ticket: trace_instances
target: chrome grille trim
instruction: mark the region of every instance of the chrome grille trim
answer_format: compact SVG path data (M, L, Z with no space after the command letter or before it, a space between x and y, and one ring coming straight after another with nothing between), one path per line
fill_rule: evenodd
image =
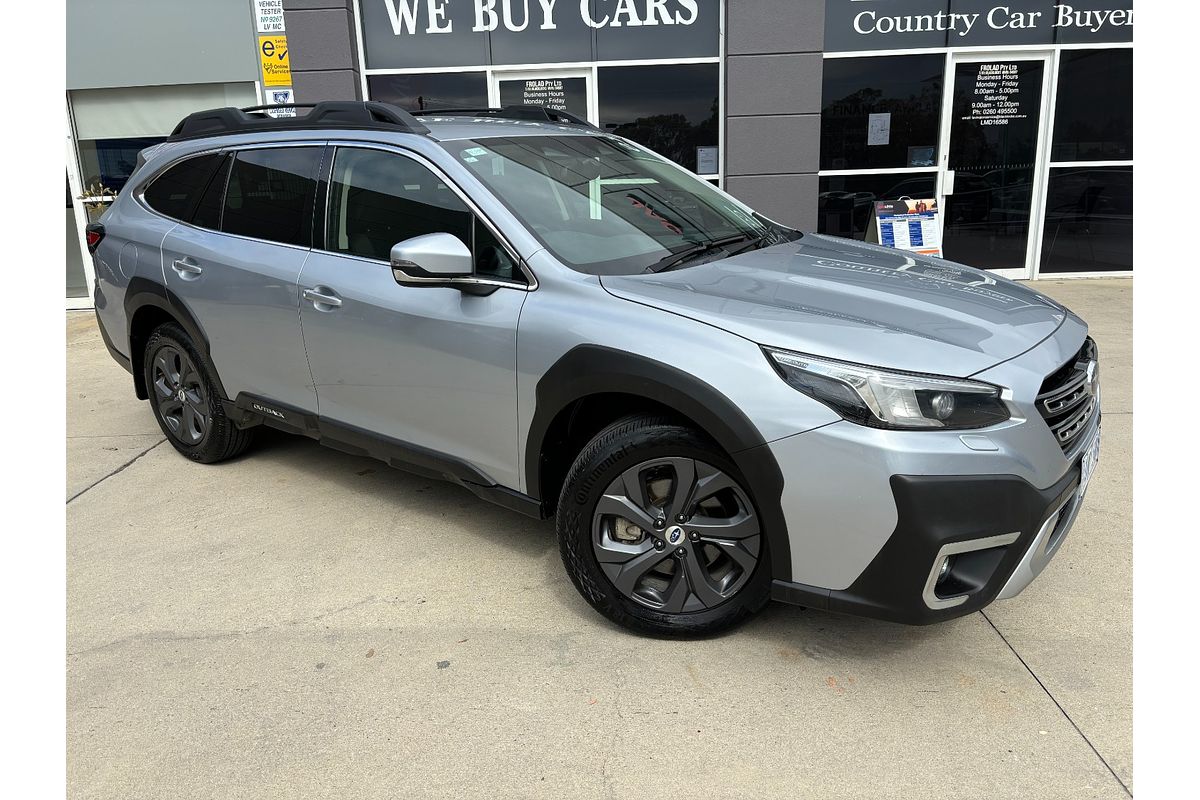
M1098 412L1099 380L1093 385L1089 383L1089 370L1098 369L1097 349L1093 340L1089 337L1073 358L1045 379L1035 402L1036 408L1045 421L1064 452L1069 451Z

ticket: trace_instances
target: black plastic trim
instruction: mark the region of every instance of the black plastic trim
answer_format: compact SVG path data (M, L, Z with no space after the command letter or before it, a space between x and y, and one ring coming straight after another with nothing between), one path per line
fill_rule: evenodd
M111 357L128 372L132 374L134 370L133 369L131 358L125 355L118 350L112 341L105 326L99 316L97 305L96 316L97 326L99 329L104 343Z
M142 354L133 352L132 340L133 324L137 312L148 306L159 308L181 326L200 350L205 359L220 398L225 400L228 396L212 363L209 340L196 320L186 306L175 293L161 284L139 275L130 280L125 295L124 302L127 324L126 338L130 343L130 360L136 364ZM132 369L138 398L143 400L148 397L142 376L137 369Z
M843 590L833 590L776 580L771 592L773 599L808 607L914 625L935 623L973 613L992 602L1009 579L1046 519L1077 490L1080 473L1078 463L1047 489L1038 489L1017 475L937 476L894 475L890 481L898 512L898 525L880 551L851 586ZM973 589L964 603L948 608L934 609L926 605L922 594L937 556L943 545L1005 534L1019 532L1017 540L1003 548L1002 556L988 561L989 575L971 576Z
M540 379L536 388L536 408L527 436L525 462L526 485L532 496L544 503L548 498L541 497L541 477L548 432L558 414L575 402L591 395L618 393L642 397L668 407L694 422L728 454L745 478L763 524L770 548L773 578L788 581L791 576L790 544L781 503L784 480L778 464L759 432L735 403L699 378L670 365L627 352L595 345L581 345L564 354Z
M240 392L235 401L223 401L227 416L232 419L237 427L243 428L262 423L287 432L300 434L314 439L319 438L319 427L317 414L252 394Z

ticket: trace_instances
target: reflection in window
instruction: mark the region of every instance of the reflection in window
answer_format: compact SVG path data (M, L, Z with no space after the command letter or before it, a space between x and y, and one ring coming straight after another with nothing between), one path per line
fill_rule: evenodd
M102 184L105 189L120 191L128 180L136 166L138 153L143 149L164 141L164 137L141 137L133 138L78 140L78 148L83 189L87 193Z
M1047 189L1046 214L1042 248L1041 272L1084 272L1132 269L1132 246L1133 232L1132 209L1132 167L1108 167L1104 168L1051 168Z
M687 65L603 67L598 70L598 97L600 125L602 129L635 141L693 171L703 170L700 174L715 174L717 170L717 149L719 145L719 64L691 64Z
M938 143L939 118L942 99L944 55L924 55L825 59L824 65L821 128L821 169L850 169L933 166Z
M221 219L224 232L306 247L310 245L317 168L321 151L315 147L286 147L286 148L244 150L238 153L230 174Z
M1132 135L1132 49L1123 48L1106 50L1066 50L1062 51L1056 106L1052 154L1052 161L1109 160L1127 160L1133 158Z
M907 197L918 199L935 197L936 173L893 173L880 174L820 177L818 211L818 232L841 237L863 240L866 235L874 201L893 200Z
M479 108L488 107L488 91L486 74L482 72L464 73L435 73L392 75L368 75L368 91L370 99L395 105L411 112L456 108Z
M66 186L66 296L70 298L87 296L88 290L74 207L74 202L68 176Z

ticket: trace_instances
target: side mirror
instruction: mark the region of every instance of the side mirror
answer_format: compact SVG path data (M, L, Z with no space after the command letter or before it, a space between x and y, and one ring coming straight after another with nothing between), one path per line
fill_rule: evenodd
M473 260L469 248L454 235L442 232L417 236L395 244L390 251L390 261L395 279L400 284L418 286L451 286L454 279L470 278L473 273Z

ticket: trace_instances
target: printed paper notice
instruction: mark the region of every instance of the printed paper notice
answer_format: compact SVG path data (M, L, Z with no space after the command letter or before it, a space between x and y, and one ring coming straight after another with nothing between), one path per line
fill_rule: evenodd
M283 0L255 0L255 6L256 28L258 33L281 33L285 32Z
M884 145L890 144L890 127L891 115L889 111L886 113L875 113L869 114L867 146Z

